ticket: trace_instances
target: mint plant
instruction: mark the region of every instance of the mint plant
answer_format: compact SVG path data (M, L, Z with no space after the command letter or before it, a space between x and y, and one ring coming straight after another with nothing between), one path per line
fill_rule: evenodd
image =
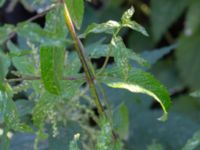
M9 140L8 133L13 132L24 132L36 134L34 149L38 149L39 143L51 136L55 137L59 134L59 124L67 125L74 121L79 128L77 135L81 135L78 138L74 137L69 144L69 149L79 149L79 147L86 149L97 149L101 150L114 149L123 149L123 140L126 139L128 128L128 112L125 105L121 105L118 112L115 114L105 93L105 86L116 88L124 89L134 93L142 93L150 96L160 104L163 110L163 115L158 119L164 122L167 118L168 110L171 104L169 93L165 87L149 73L140 68L150 67L148 62L130 49L126 47L119 32L124 28L129 28L139 32L145 36L149 35L142 26L132 19L134 12L133 6L123 14L120 21L111 20L100 24L94 23L88 26L86 30L80 34L77 32L81 27L84 16L84 0L66 0L64 1L52 1L52 5L41 13L42 15L46 14L46 20L44 28L32 22L35 18L30 19L14 26L10 25L5 25L0 28L2 32L0 39L1 49L6 46L9 51L6 54L2 49L0 52L0 122L3 129L3 134L1 138L3 149L9 149ZM81 42L91 34L99 34L100 32L107 40L100 40L95 43L86 46ZM101 57L106 58L101 68L97 68L92 64L91 59ZM14 96L22 92L26 92L27 100L14 101ZM88 125L88 118L92 118L99 127L93 128ZM14 44L11 40L12 35L17 35L20 40L18 45ZM11 67L15 67L17 71L10 70L17 78L8 78L7 76ZM51 125L52 134L47 134L47 125ZM113 117L120 117L122 121L116 123ZM131 65L131 61L135 62L141 67L135 67ZM113 64L108 63L111 57L115 59ZM28 107L29 109L22 111L19 107ZM91 108L97 108L97 115ZM26 115L31 115L31 118L25 118ZM83 68L83 73L79 73L81 68ZM72 47L73 51L66 51Z

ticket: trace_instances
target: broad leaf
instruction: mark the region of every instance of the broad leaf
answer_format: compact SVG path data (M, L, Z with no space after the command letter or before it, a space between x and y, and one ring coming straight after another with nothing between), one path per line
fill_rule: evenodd
M199 148L200 142L200 131L197 131L193 136L192 138L188 140L185 146L184 146L182 150L195 150L198 146Z
M151 7L152 11L151 16L152 30L154 38L154 39L156 42L160 40L160 39L164 33L176 19L180 16L184 9L187 5L188 0L175 0L177 1L171 0L151 0Z
M150 74L140 70L134 69L128 72L127 78L125 81L123 78L119 73L120 72L116 69L115 71L113 68L113 72L108 73L103 79L103 82L107 85L113 88L117 88L126 89L134 93L141 93L146 94L154 98L161 106L164 112L163 116L159 119L163 121L167 119L168 110L171 104L171 100L170 99L169 94L165 87Z
M60 81L62 77L63 73L64 61L64 57L65 51L64 47L56 46L52 46L42 46L40 49L40 54L41 72L43 84L47 91L49 91L49 92L57 95L61 93Z
M72 19L75 24L77 29L80 29L82 24L84 13L84 1L82 0L65 0L66 3L69 10L70 16L71 14Z
M175 52L177 61L177 65L184 83L188 84L191 87L195 89L199 89L200 87L200 82L196 82L199 80L200 72L200 66L199 68L200 61L199 56L200 58L200 29L199 32L194 33L193 35L187 36L182 36L180 37L178 47Z

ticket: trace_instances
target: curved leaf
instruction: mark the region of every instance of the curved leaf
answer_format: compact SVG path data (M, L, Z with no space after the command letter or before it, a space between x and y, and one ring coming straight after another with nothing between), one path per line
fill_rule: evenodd
M109 86L113 88L117 88L126 89L134 93L141 93L146 94L152 97L158 102L159 102L164 112L163 116L160 118L158 119L164 121L167 119L168 110L171 104L171 102L169 94L165 87L157 80L150 74L143 71L134 69L129 72L128 77L126 80L123 80L123 76L122 78L119 74L118 76L118 72L112 72L112 75L107 74L103 79L103 82Z

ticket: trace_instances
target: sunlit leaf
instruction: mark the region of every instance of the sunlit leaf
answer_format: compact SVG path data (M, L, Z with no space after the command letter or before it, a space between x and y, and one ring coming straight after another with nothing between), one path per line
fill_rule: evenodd
M80 35L81 38L85 38L88 34L93 33L104 33L113 34L120 26L120 24L118 22L111 20L105 23L98 24L94 23L88 26L84 33Z
M134 69L128 72L127 79L124 80L122 76L120 75L118 70L116 68L110 75L109 73L103 78L103 82L107 85L113 88L117 88L126 89L134 93L141 93L146 94L154 98L161 106L164 112L163 116L160 119L160 120L165 121L167 118L168 110L171 104L171 100L170 99L169 94L165 87L150 74L140 70Z

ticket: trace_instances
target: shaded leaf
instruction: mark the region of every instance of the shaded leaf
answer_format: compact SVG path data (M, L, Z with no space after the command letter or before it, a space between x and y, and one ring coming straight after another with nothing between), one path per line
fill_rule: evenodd
M42 80L47 91L48 91L53 94L55 94L57 95L61 93L60 81L63 75L64 60L65 52L65 51L64 47L60 46L47 46L43 45L45 46L41 46L40 51L40 63Z
M151 7L152 11L151 16L152 30L154 38L154 39L156 42L160 40L160 39L164 33L170 26L181 14L187 5L188 4L188 0L175 0L177 1L171 0L151 0Z
M190 96L195 97L200 97L200 90L193 92L190 94Z
M163 57L168 54L177 47L176 43L175 45L173 45L165 47L162 48L149 51L145 51L141 53L141 56L151 64L155 64L157 61Z
M124 103L123 103L119 105L116 109L113 114L113 123L114 129L119 135L121 139L127 139L129 131L129 118L128 109Z
M5 0L0 0L0 7L4 5L3 4L5 3Z
M26 55L28 54L32 54L32 51L28 50L29 51L25 51L21 49L20 49L10 41L8 43L7 41L7 46L10 52L10 55L14 57L12 57L12 62L13 64L19 72L20 74L25 75L31 75L35 74L36 71L34 62L32 57L30 56L32 55Z
M66 3L68 8L73 21L77 29L80 29L82 24L84 13L84 1L82 0L65 0Z
M186 25L185 30L186 34L190 34L189 35L193 34L199 29L200 25L200 20L198 15L196 14L200 14L200 1L196 0L194 0L191 4L188 11L186 21Z
M6 74L7 76L9 65L10 67L10 61L6 54L1 53L1 50L0 52L0 90L3 90L4 88L4 81Z
M184 36L184 35L180 37L178 47L175 52L177 60L177 65L184 83L188 84L191 87L195 89L196 89L200 88L200 82L196 82L199 80L200 72L200 66L199 68L200 61L199 56L200 58L200 32L196 32L195 34L188 36Z
M4 43L2 42L5 42L8 38L9 35L13 32L14 32L14 26L6 24L7 25L5 25L1 27L0 28L0 34L1 32L0 37L0 45Z
M147 150L163 150L163 149L162 145L157 143L154 141L152 144L147 147Z
M197 131L193 136L192 138L188 140L185 146L184 146L182 150L195 150L200 144L200 131Z

